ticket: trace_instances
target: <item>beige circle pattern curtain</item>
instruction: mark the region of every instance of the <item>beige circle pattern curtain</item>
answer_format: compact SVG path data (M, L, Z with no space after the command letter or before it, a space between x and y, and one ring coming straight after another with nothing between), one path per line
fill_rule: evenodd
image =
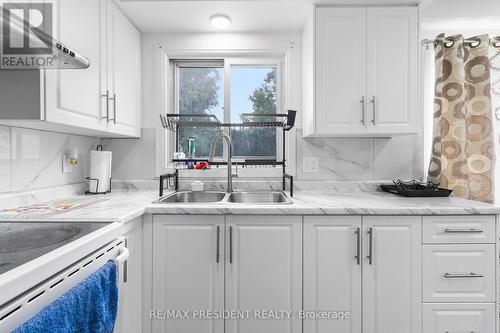
M494 202L494 175L495 153L492 119L489 48L490 40L488 34L476 37L477 43L465 43L462 35L446 37L442 34L437 37L435 52L435 64L436 74L433 125L433 141L432 154L428 174L428 180L452 190L454 196L489 203Z

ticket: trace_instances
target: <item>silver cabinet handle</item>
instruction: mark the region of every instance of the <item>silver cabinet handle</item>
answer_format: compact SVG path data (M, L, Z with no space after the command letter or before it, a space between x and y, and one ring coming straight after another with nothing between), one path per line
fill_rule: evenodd
M372 121L371 121L373 125L376 125L376 99L375 94L372 98L372 100L370 102L372 103L373 111L373 117Z
M231 265L233 261L233 250L232 252L233 244L233 231L232 226L230 226L229 231L229 261Z
M445 331L445 333L453 333L450 331ZM470 333L476 333L474 331L470 331Z
M472 273L446 273L444 274L444 278L449 278L447 279L454 278L480 278L484 277L484 275L471 272Z
M107 122L109 122L109 90L106 90L106 94L101 95L101 97L106 97L106 116L102 117L102 119L106 119Z
M110 121L112 120L115 125L116 125L116 102L117 96L116 98L116 93L112 96L114 97L108 97L110 98L108 99L113 101L113 117L114 118L110 119L107 120Z
M483 233L484 231L485 230L471 228L467 229L450 229L448 228L443 230L445 231L443 232L448 233Z
M361 107L361 113L362 111L361 120L361 124L365 125L365 96L362 96L361 101L360 99Z
M123 282L126 283L128 282L128 260L126 260L123 264ZM128 241L125 237L124 244L127 249L128 247Z
M360 257L361 247L360 241L361 243L361 237L360 228L357 228L355 232L356 236L356 253L355 258L358 266L359 265L361 264L360 262L361 256Z
M216 246L216 263L219 263L220 259L220 226L217 226Z
M371 226L367 232L369 235L369 253L367 256L370 265L373 265L373 229Z

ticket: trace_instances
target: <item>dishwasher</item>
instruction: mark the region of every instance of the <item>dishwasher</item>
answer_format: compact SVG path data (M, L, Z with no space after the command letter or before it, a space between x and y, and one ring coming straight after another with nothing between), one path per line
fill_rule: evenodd
M127 261L129 254L125 238L121 237L121 225L117 223L26 223L0 223L0 332L9 332L16 328L91 275L110 260L114 260L119 270L118 278L126 281L127 269ZM118 288L123 285L121 281L117 281ZM14 246L9 247L9 240Z

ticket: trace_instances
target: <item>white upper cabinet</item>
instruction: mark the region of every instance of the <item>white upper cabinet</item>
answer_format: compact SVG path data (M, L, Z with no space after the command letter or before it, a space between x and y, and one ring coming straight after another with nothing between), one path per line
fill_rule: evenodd
M418 100L417 69L418 35L417 8L410 8L398 7L394 8L368 8L367 13L367 39L368 43L367 66L367 90L368 102L367 115L368 123L367 132L371 134L394 134L415 133L417 129L418 117L417 106Z
M109 2L107 13L107 61L108 65L107 78L107 89L109 96L109 131L114 133L138 137L140 136L140 107L141 109L140 91L141 87L140 82L140 54L141 50L140 39L140 33L135 27L123 14L116 6L113 2Z
M58 2L58 8L56 12L58 27L55 37L76 50L81 54L89 58L91 65L88 69L63 70L49 70L45 71L46 79L46 121L104 131L106 130L106 122L103 118L105 105L101 96L105 82L106 69L104 29L102 19L106 10L105 3L100 0L66 0ZM88 23L96 20L95 24Z
M364 112L366 95L366 10L362 8L321 8L316 15L316 92L316 129L318 133L357 134L363 134L366 130L366 117Z
M418 133L417 91L418 11L416 7L377 7L371 8L317 7L312 17L308 22L304 30L303 67L304 89L303 94L304 136L388 136L402 134ZM307 40L313 38L313 43ZM308 24L314 27L308 28Z
M140 33L111 0L65 0L56 2L54 9L54 37L89 59L90 67L86 69L54 69L38 71L4 71L0 77L0 88L13 86L8 89L0 89L0 100L7 100L6 107L0 108L0 123L10 125L69 133L105 137L140 137L141 102L140 51Z

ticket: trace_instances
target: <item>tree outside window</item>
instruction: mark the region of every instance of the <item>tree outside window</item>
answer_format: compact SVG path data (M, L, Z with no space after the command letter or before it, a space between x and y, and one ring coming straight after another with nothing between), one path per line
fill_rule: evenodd
M178 72L178 109L180 114L215 114L221 122L242 122L241 113L252 113L256 116L249 119L256 121L274 121L275 117L267 117L257 116L261 114L273 114L277 113L278 97L277 72L276 67L266 66L235 66L231 68L231 94L230 98L231 112L230 117L224 117L224 69L220 67L184 67L180 66ZM276 128L234 127L230 132L233 143L233 156L243 158L276 159L277 149ZM189 138L193 137L196 141L196 152L195 157L205 157L209 155L210 144L218 128L182 128L179 132L178 149L186 152ZM216 148L216 156L222 156L222 142Z

